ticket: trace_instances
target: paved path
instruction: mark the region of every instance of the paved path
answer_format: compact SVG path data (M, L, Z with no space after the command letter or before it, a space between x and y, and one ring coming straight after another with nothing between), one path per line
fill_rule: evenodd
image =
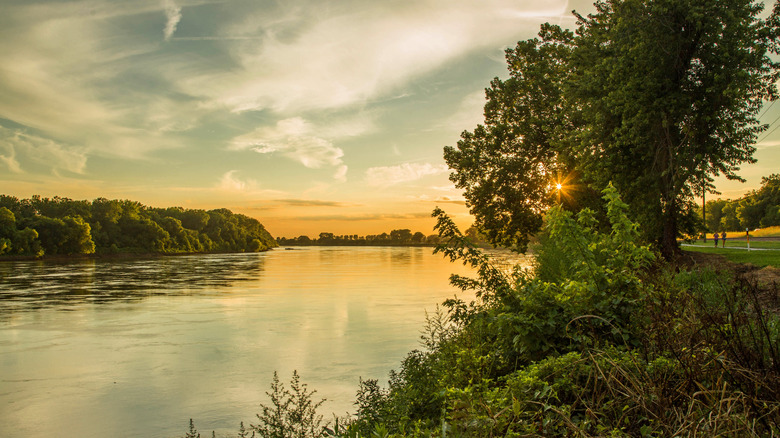
M780 248L760 248L750 247L748 251L780 251ZM714 248L714 244L712 245L708 245L686 244L681 244L682 247L687 247L710 248ZM748 250L748 248L744 247L736 247L738 246L732 247L727 246L724 248L718 245L718 249L735 250Z

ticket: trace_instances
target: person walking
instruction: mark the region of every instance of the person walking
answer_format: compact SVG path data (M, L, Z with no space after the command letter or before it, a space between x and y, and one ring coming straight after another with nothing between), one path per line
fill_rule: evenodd
M725 248L726 241L727 235L725 231L721 233L722 241L722 246Z
M718 243L719 235L716 231L716 233L714 233L714 243L716 248L718 247Z

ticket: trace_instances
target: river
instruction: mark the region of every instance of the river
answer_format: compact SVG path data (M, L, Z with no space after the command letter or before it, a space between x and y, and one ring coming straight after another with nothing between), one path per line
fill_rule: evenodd
M328 399L319 411L327 416L354 412L353 402L359 378L378 378L382 383L410 350L418 347L426 311L435 311L436 305L456 294L470 300L447 283L451 272L469 276L473 270L433 254L430 248L369 247L309 247L254 254L200 255L130 260L29 261L0 263L0 437L60 436L65 437L176 437L184 435L191 417L202 436L236 434L239 422L254 423L275 370L286 384L295 369L318 397Z

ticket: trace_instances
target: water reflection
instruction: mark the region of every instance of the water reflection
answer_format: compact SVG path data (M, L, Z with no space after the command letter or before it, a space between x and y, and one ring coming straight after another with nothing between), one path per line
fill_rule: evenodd
M26 262L0 263L0 436L12 438L65 435L86 438L114 436L165 438L183 435L189 418L195 418L201 431L217 430L217 436L235 436L239 421L251 422L261 403L268 403L265 393L274 370L286 382L295 369L310 386L329 401L323 407L325 415L352 412L359 377L385 380L389 369L396 368L408 351L417 347L426 312L455 294L469 301L470 297L448 285L449 274L472 275L474 270L432 254L430 248L311 248L255 254L186 256L144 260L88 260L70 263Z
M167 257L148 259L93 259L70 261L32 261L0 263L0 314L23 310L36 310L50 306L76 305L86 303L104 303L119 300L136 300L157 295L207 293L245 281L257 279L264 270L265 254L220 254Z

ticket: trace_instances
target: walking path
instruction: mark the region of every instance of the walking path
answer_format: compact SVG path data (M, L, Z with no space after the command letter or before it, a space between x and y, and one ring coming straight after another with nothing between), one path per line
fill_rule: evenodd
M721 249L745 250L754 251L780 251L780 248L759 248L753 247L749 248L742 246L732 246L734 247L727 246L724 248L720 246L716 248ZM714 248L714 245L694 244L681 244L681 246L686 247L712 248Z

